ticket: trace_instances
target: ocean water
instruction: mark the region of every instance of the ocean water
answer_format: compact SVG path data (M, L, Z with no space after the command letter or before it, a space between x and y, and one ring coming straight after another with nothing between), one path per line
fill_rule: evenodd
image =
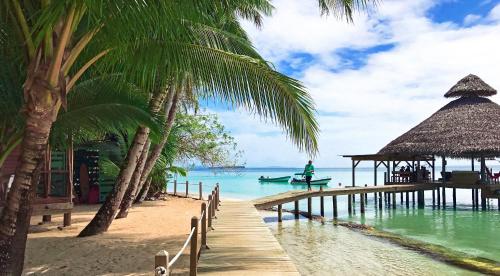
M342 227L336 227L328 223L322 224L305 220L292 220L279 223L275 220L276 214L270 213L266 221L284 248L296 263L301 263L300 268L304 274L315 274L316 265L308 261L313 259L322 264L326 272L329 268L338 273L350 271L360 275L364 274L378 275L382 274L401 275L438 275L437 271L446 270L446 275L468 275L472 273L433 260L428 257L392 244L371 238ZM347 213L347 196L338 197L339 219L368 225L380 230L387 231L418 240L443 246L447 248L500 262L500 213L497 200L489 200L489 211L474 211L471 207L471 190L457 190L457 208L453 209L451 205L452 190L447 189L447 209L432 209L432 194L429 190L425 194L427 206L423 209L418 209L410 203L410 209L401 204L397 196L398 207L394 210L390 208L376 209L372 194L368 195L365 215L360 215L358 203L352 216ZM186 178L179 177L178 183L187 180L191 183L220 184L222 198L253 199L286 191L305 189L305 186L282 183L259 183L257 179L261 176L275 177L295 174L303 169L267 168L247 168L235 171L217 172L203 169L191 171ZM329 188L352 185L350 168L318 169L315 174L319 177L332 177ZM356 168L356 185L373 185L374 179L373 168ZM331 219L333 214L331 197L325 197L325 217ZM314 198L313 203L313 213L319 214L319 198ZM378 186L383 183L384 169L378 172ZM384 265L367 270L370 262ZM306 210L306 200L300 202L300 210ZM283 208L293 209L293 204L286 204ZM418 269L414 268L415 263L422 264ZM183 191L185 186L179 185L178 190ZM466 170L467 168L450 168Z

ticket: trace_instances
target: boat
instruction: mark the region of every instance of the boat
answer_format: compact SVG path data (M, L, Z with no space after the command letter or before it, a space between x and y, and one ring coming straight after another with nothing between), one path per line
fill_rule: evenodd
M288 182L291 177L291 176L276 177L274 178L267 177L261 176L258 180L261 182Z
M322 179L317 179L311 180L311 185L326 185L333 179L331 178L320 178ZM301 179L293 178L291 182L291 184L300 185L307 185L307 183L305 179Z

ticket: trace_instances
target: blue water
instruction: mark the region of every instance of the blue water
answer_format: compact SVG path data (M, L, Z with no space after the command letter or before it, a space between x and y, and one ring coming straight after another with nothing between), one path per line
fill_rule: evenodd
M400 204L400 196L397 197L398 206L396 210L390 208L376 209L372 193L368 197L367 209L364 215L359 214L359 204L355 208L354 214L348 215L346 197L339 197L338 201L339 213L339 219L363 223L385 231L389 231L426 242L437 244L459 251L495 260L500 262L500 214L497 200L489 200L489 211L474 211L471 207L471 190L457 190L457 209L453 209L451 205L452 190L447 189L447 209L432 209L432 193L427 190L425 194L426 208L418 209L411 202L409 209ZM187 180L191 183L220 184L222 198L247 199L252 199L292 190L304 190L306 186L283 183L259 183L257 179L261 176L277 177L291 175L302 170L290 168L249 168L236 171L216 172L204 169L191 171L186 178L179 178L178 183ZM328 188L352 185L352 172L350 168L334 168L326 169L316 168L317 177L330 177L334 179L329 183ZM373 168L356 168L356 185L374 185L374 175ZM328 196L325 200L325 218L332 218L332 200ZM315 198L313 202L313 212L319 215L319 199ZM385 170L379 169L377 181L382 186ZM306 210L307 201L300 201L300 210ZM449 169L467 170L467 167L457 167ZM292 210L293 205L289 204L283 206ZM183 190L183 186L179 184L178 191ZM170 184L169 190L173 189Z

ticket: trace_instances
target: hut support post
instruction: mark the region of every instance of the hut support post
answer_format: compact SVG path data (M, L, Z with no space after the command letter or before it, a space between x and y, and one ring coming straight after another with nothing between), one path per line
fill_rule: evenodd
M374 161L374 186L377 186L377 170L378 166L377 161ZM376 205L377 203L377 194L375 191L374 195L374 199Z
M282 222L282 206L280 203L278 206L278 222Z
M406 192L406 208L409 208L409 203L410 199L409 198L409 192Z
M396 194L394 191L392 194L392 208L395 209L396 209L396 200L397 202L396 198Z
M445 156L442 156L442 181L443 185L442 190L442 205L444 209L446 205L446 190L445 186L446 182L446 161Z
M322 195L320 198L320 214L323 218L324 216L324 198Z
M481 180L482 184L488 183L486 181L486 171L485 158L483 157L481 157ZM481 204L482 210L486 210L486 198L485 198L483 190L481 188Z
M425 204L424 197L424 192L423 190L419 190L417 193L418 207L420 209L424 208Z

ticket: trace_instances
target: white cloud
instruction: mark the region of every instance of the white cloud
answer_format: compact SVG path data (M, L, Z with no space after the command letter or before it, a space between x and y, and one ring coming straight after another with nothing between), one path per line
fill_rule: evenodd
M500 4L497 4L490 12L488 17L490 20L494 20L496 21L500 20Z
M481 19L481 16L476 14L468 14L464 19L463 21L464 25L470 25L474 23L475 23Z
M287 61L297 53L307 53L317 57L311 65L293 61L300 73L300 78L306 85L314 98L319 110L342 116L318 116L321 128L320 145L320 154L315 163L321 167L348 166L350 162L337 156L340 154L357 154L374 153L387 143L429 116L449 100L442 97L447 90L461 78L470 73L477 74L492 86L500 90L500 56L498 52L500 45L500 22L461 27L451 23L435 23L426 17L426 11L434 5L436 1L387 0L382 2L375 13L357 16L354 26L329 18L320 17L315 1L299 1L281 0L273 2L277 9L275 16L266 19L263 30L257 30L250 26L246 27L257 47L266 58L274 62ZM281 129L264 123L244 113L228 111L221 113L223 123L232 129L241 147L246 153L249 166L279 165L286 166L301 166L308 156L297 152L285 135L268 135ZM357 49L368 48L389 43L394 44L393 48L384 52L370 54L360 69L336 70L341 61L337 51L342 48ZM500 19L500 4L488 14L489 20ZM472 22L474 18L469 16L464 21Z

